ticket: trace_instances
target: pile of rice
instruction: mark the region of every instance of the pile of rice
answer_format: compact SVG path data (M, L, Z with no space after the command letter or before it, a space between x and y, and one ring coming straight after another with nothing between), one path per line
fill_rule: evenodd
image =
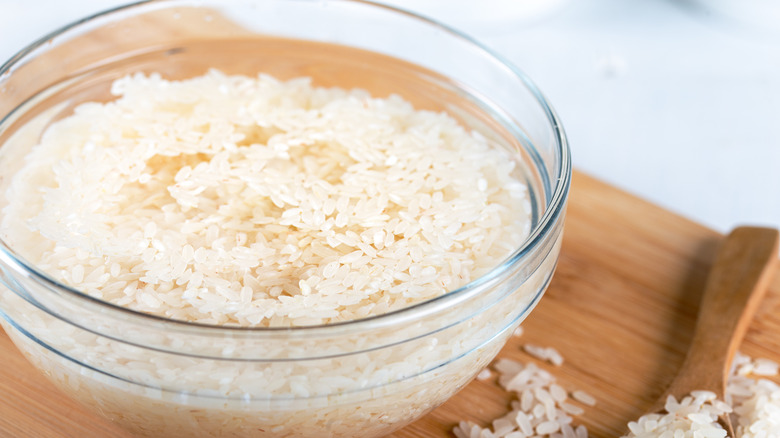
M525 364L504 358L496 361L494 368L499 374L498 383L504 389L516 395L516 400L511 401L511 410L503 416L493 420L489 427L482 427L471 421L461 421L452 431L457 438L515 438L540 437L585 438L589 435L584 425L573 425L573 417L584 413L584 409L576 403L593 406L596 401L588 394L582 391L574 391L571 395L577 403L571 401L569 392L557 383L553 375L532 363Z
M2 238L31 262L60 281L100 299L143 312L199 323L251 326L300 326L358 319L409 306L462 286L499 264L527 237L530 227L528 193L513 159L477 133L468 131L444 113L416 110L399 97L374 98L364 91L313 87L307 78L283 82L265 75L251 78L212 71L204 76L182 81L168 81L155 74L128 76L113 83L114 102L80 104L72 115L51 125L11 183L0 231Z
M774 381L765 377L778 377L780 367L776 362L766 359L753 359L744 355L738 355L735 359L734 373L730 378L727 390L727 401L733 406L732 423L738 438L780 438L780 386Z
M656 438L664 436L684 438L682 437L722 438L726 437L726 432L718 422L718 417L731 411L731 407L723 401L716 399L716 394L709 391L695 391L678 401L674 396L669 396L664 407L666 412L647 414L628 424L630 433L623 438Z
M720 415L729 414L735 430L736 438L780 438L780 385L761 376L778 376L778 363L765 359L752 359L743 355L739 355L735 358L732 376L730 376L724 401L717 400L714 393L707 391L696 391L679 401L672 396L667 400L665 413L645 415L628 424L630 432L622 438L694 437L713 438L724 438L728 434L717 421Z
M580 390L568 391L557 382L554 375L531 362L526 364L506 358L500 358L492 366L498 373L498 384L516 397L511 403L511 410L506 414L493 420L489 427L482 427L472 421L462 421L452 430L456 438L516 438L539 437L566 438L588 438L588 432L584 425L575 425L573 421L575 416L582 415L585 411L582 406L595 406L597 400L585 391ZM564 362L562 357L553 347L541 347L526 343L523 348L528 354L540 360L559 366ZM486 368L477 375L477 380L486 380L492 378L490 368ZM519 326L512 335L519 336L524 332Z

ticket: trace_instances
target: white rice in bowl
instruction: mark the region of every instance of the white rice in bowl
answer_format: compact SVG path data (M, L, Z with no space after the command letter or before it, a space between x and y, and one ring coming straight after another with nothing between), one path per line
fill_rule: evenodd
M106 323L106 312L80 308L61 295L51 302L75 316L76 324L48 315L17 292L0 291L21 331L2 323L20 349L62 389L141 436L315 436L326 430L333 436L370 436L390 432L443 402L488 364L539 297L551 276L560 246L560 234L537 249L530 263L480 285L485 291L409 324L369 327L326 336L314 326L361 320L435 298L472 281L504 261L527 238L531 227L529 194L516 158L443 113L416 110L397 96L376 99L363 91L313 87L307 78L283 82L265 75L251 78L213 72L177 83L156 75L124 77L113 84L114 101L79 105L72 115L52 124L15 175L7 191L0 236L16 251L50 276L99 300L166 319L231 327L309 327L305 337L266 336L262 342L238 332L217 339L155 324ZM36 291L43 286L32 277L17 278L21 290Z
M211 71L205 76L177 82L139 74L115 81L111 91L118 98L108 103L83 103L74 114L53 124L28 156L9 189L0 232L4 240L31 262L60 281L100 299L139 311L190 322L252 326L301 326L358 319L402 308L463 286L498 264L522 243L530 229L528 189L517 176L516 161L475 132L469 132L444 113L417 110L397 96L373 98L364 91L313 87L307 78L283 82L264 75L251 78Z

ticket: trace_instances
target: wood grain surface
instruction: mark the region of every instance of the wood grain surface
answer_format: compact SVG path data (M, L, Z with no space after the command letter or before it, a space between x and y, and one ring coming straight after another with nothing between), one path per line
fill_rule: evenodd
M533 361L552 372L566 389L584 389L599 400L576 420L586 425L593 437L617 437L624 432L626 423L642 413L662 391L682 362L692 336L699 299L721 235L581 173L575 172L560 261L552 284L539 305L524 323L524 335L511 338L499 356L526 362ZM84 410L61 393L30 366L5 335L0 333L0 437L105 437L130 438L128 434ZM499 388L494 380L480 381L475 380L448 402L417 422L393 434L395 438L450 437L453 426L461 419L484 424L508 411L511 396ZM780 360L780 278L774 278L768 294L749 330L741 350L752 356ZM565 363L558 367L537 361L521 350L524 343L555 347L565 356Z

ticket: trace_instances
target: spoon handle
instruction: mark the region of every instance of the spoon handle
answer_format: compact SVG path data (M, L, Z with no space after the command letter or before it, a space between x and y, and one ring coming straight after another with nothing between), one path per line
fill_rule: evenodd
M776 229L755 227L737 227L727 236L718 251L714 264L711 269L702 297L692 342L680 371L658 403L662 409L667 395L675 395L678 399L695 390L712 390L719 398L723 398L732 360L766 291L778 261L778 243L780 235Z

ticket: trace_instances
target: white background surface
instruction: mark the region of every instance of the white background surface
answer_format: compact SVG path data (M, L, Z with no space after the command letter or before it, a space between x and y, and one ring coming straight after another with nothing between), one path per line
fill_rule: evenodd
M722 232L738 224L748 223L780 226L780 3L763 0L641 0L385 0L432 17L465 31L524 70L539 86L561 116L571 144L575 167L671 210ZM0 0L0 63L11 57L17 50L51 30L99 10L126 3L114 0Z

